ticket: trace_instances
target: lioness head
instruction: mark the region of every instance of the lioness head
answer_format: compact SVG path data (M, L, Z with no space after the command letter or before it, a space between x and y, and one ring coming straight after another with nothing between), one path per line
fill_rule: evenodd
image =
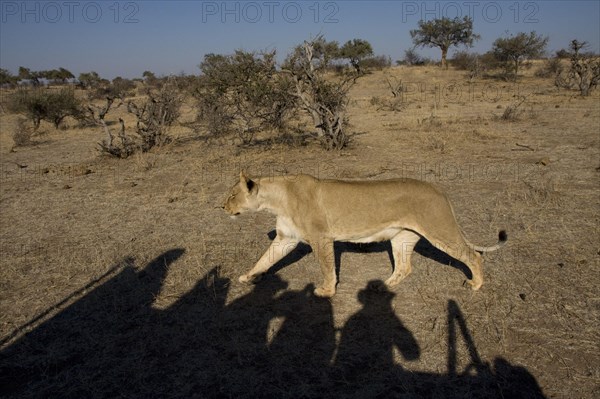
M257 197L258 191L258 185L252 180L245 176L244 172L240 172L240 179L238 183L233 186L231 192L224 205L223 209L233 217L234 217L246 211L257 210L259 207L259 202Z

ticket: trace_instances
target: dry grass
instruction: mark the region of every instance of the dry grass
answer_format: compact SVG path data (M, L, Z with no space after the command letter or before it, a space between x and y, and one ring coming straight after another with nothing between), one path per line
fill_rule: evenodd
M599 315L600 201L598 193L600 145L598 93L584 99L552 88L552 82L526 75L518 85L537 112L507 123L500 117L514 101L515 86L500 81L464 82L460 71L402 67L366 76L353 88L350 115L356 135L350 148L340 153L324 153L316 143L291 148L274 140L274 133L263 132L256 137L263 144L242 148L207 138L204 132L176 125L171 132L179 140L154 152L123 160L101 158L94 149L103 132L93 128L57 130L43 124L44 140L35 146L11 148L16 115L0 115L0 340L0 396L5 397L452 397L518 397L595 398L600 394ZM236 279L266 250L275 219L266 214L249 215L232 222L219 208L241 167L254 174L309 173L323 177L381 178L412 177L433 182L448 192L466 236L478 244L492 243L499 228L507 228L510 242L502 251L485 256L485 282L479 293L462 286L465 276L462 266L421 242L413 259L413 273L392 292L377 293L366 289L369 282L386 278L391 269L387 245L339 245L340 283L332 301L317 300L309 291L321 278L314 254L299 251L256 286L241 286ZM390 96L385 76L401 79L407 91L403 111L377 109L371 98ZM121 107L110 118L129 117ZM183 118L194 119L191 106Z

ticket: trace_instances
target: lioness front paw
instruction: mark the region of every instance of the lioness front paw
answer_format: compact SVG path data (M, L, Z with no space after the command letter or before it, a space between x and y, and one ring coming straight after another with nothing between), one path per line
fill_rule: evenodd
M318 287L320 288L316 288L314 291L315 296L325 298L332 298L335 293L335 289L326 289L322 287Z

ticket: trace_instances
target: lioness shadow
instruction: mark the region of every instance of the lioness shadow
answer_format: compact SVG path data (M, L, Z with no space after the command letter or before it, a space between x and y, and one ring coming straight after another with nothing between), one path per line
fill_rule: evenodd
M206 273L193 288L179 297L165 309L154 308L154 302L163 287L169 266L184 254L184 249L173 249L162 254L142 268L137 268L131 259L115 265L114 272L84 289L75 302L61 302L59 312L42 322L51 312L27 326L33 329L3 346L0 353L0 396L10 398L34 397L87 398L125 397L133 398L308 397L492 397L543 397L534 377L523 368L513 366L504 359L495 359L493 367L481 359L458 306L452 300L448 304L448 372L443 374L408 371L408 363L420 358L421 348L414 334L405 326L394 307L393 294L387 291L361 290L357 296L362 306L340 329L335 327L332 302L314 297L311 283L300 290L287 290L288 284L277 275L268 275L247 293L229 301L230 280L222 276L217 265ZM465 339L472 360L467 370L457 370L457 339Z
M390 262L390 270L396 267L390 241L361 244L346 242L335 242L334 244L334 251L336 274L339 277L341 266L341 258L344 253L379 253L386 252ZM469 268L461 262L457 260L440 250L436 248L428 241L425 238L421 238L413 250L420 255L435 261L442 265L452 267L460 271L469 279L472 277ZM312 248L307 244L301 243L295 248L289 254L269 269L268 274L274 274L283 269L297 262L312 252ZM272 230L268 234L269 239L273 240L276 235L276 231Z

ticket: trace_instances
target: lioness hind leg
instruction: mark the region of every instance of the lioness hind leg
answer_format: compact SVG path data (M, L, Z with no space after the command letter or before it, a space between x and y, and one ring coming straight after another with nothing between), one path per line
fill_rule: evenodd
M246 274L239 277L239 281L243 283L248 283L256 281L260 275L266 272L269 268L282 259L298 245L298 241L278 236L274 239L269 248L261 257L252 269Z
M478 290L483 283L482 258L481 254L473 250L469 249L470 253L467 260L462 261L469 267L472 274L472 279L467 281L471 286L472 290Z
M394 260L394 270L391 276L386 280L385 285L391 287L398 284L411 273L412 269L411 262L411 256L415 246L421 237L412 231L408 230L403 230L391 239L392 248Z

